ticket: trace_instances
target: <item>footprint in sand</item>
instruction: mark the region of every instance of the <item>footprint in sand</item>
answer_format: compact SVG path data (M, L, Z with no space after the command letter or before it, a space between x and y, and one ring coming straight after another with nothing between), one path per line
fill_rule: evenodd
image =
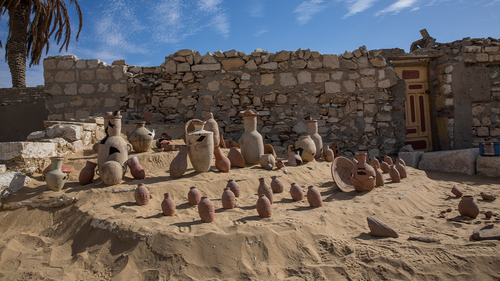
M14 259L3 262L0 266L0 272L12 272L16 271L19 267L21 262L17 259Z
M191 226L179 226L178 228L180 233L190 233L191 231Z

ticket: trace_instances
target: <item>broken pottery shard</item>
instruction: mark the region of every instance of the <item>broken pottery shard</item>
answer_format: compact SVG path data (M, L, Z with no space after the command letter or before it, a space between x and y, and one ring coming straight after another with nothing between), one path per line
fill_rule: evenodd
M371 231L371 235L373 236L380 237L392 237L397 238L398 234L391 228L389 226L378 219L372 216L368 217L367 216L368 225Z
M500 240L500 229L498 228L493 229L494 225L488 225L476 228L473 232L472 238L475 240Z
M408 239L409 240L415 240L427 243L439 242L442 239L426 236L411 235Z
M483 192L480 193L480 194L483 200L492 201L493 201L497 198L496 197L495 195L487 194Z

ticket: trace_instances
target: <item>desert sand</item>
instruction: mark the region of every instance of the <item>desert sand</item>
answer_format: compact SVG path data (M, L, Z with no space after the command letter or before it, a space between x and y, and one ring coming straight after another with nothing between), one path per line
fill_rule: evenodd
M93 183L83 186L78 183L78 175L87 160L96 160L97 155L90 150L82 154L67 157L64 162L73 171L62 192L49 191L40 174L34 175L30 184L9 197L4 203L52 198L77 198L74 204L60 208L30 207L0 211L0 275L2 280L484 280L500 280L500 242L496 240L475 241L470 238L474 229L495 220L485 220L483 213L468 223L451 220L461 218L456 208L461 198L455 198L451 192L452 185L457 185L465 194L474 195L482 211L500 212L499 200L483 201L478 193L483 192L500 195L500 182L498 178L429 172L408 168L408 177L399 183L392 183L388 174L384 174L386 184L369 192L341 192L333 181L330 162L321 160L298 166L269 171L257 166L234 168L228 173L221 173L213 166L209 173L195 173L190 166L182 179L169 178L169 164L178 152L151 152L128 155L138 157L147 174L145 180L134 180L129 171L119 185L105 186L96 174ZM259 218L256 209L258 178L264 176L269 184L271 175L280 175L286 191L274 195L272 218ZM187 194L191 186L195 186L215 204L216 221L203 224L198 216L197 207L188 205ZM322 193L323 207L311 209L306 200L293 202L288 189L294 181L307 191L306 186L313 185ZM223 210L220 198L229 178L237 180L242 190L235 209ZM389 225L399 234L399 238L379 238L371 236L366 220L367 216L374 216ZM150 205L140 206L135 204L133 188L144 182L151 195ZM177 213L175 217L162 216L161 203L165 192L172 194L177 206ZM408 240L409 235L421 235L442 239L437 244ZM452 208L445 218L438 218L439 212ZM227 156L229 149L222 149Z

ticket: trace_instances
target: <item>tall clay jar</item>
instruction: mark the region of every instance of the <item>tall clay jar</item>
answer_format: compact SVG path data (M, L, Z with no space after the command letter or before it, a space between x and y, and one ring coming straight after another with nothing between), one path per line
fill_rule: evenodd
M230 171L231 165L229 158L224 155L220 147L217 146L214 150L215 159L215 165L218 171L219 170L221 172L227 173Z
M62 166L64 158L65 157L51 157L51 164L52 170L46 173L44 181L45 180L49 189L56 191L61 191L64 186L64 185L68 178L68 174L63 172L62 171Z
M179 178L183 176L187 169L188 164L187 162L188 152L188 148L183 146L181 146L179 151L177 155L172 161L170 165L169 173L172 178Z
M279 176L271 176L272 179L271 184L271 188L274 194L275 193L282 193L284 189L284 186L282 182L278 177Z
M304 196L302 188L297 184L296 183L292 183L291 185L290 192L291 196L294 201L300 201L304 199Z
M312 118L304 120L306 121L306 128L307 132L314 143L316 148L316 152L315 153L314 158L317 159L321 158L322 154L323 144L322 138L318 133L318 124L317 120L312 120Z
M479 207L477 203L472 195L464 195L458 205L458 209L459 213L463 216L467 216L472 218L476 218L478 216L479 212Z
M221 200L224 209L231 209L235 208L236 204L235 197L234 193L231 191L229 187L225 187L222 196Z
M130 171L134 179L144 179L146 175L145 172L144 168L140 164L138 159L135 155L134 157L132 157L127 161L127 165L130 169Z
M308 202L310 205L310 207L321 207L322 205L322 198L320 192L312 185L308 187L307 198Z
M314 142L309 135L302 135L304 136L299 136L298 140L295 143L295 150L300 149L300 157L301 157L303 161L307 162L311 161L315 158L316 152L316 146Z
M137 205L141 205L140 206L149 204L150 196L149 191L144 184L140 183L136 189L134 195Z
M264 194L269 200L272 205L273 203L273 192L270 186L265 182L265 178L261 177L259 180L258 195Z
M260 163L260 157L264 152L264 148L263 139L261 135L257 130L257 113L251 110L250 106L244 111L240 113L243 115L244 127L244 132L242 136L239 141L239 144L241 149L241 153L247 165L254 165Z
M396 166L392 165L390 167L389 174L391 178L391 180L395 183L399 183L401 181L401 177L399 172L398 171L395 167Z
M79 182L81 185L85 185L91 183L94 177L95 173L95 168L97 167L97 163L91 162L92 161L87 161L86 165L81 171L79 175Z
M202 221L208 223L213 222L215 218L215 208L212 202L208 197L204 196L200 198L202 199L201 200L198 205L198 209L199 215Z
M186 141L188 149L188 153L191 163L193 167L196 172L208 172L212 163L213 153L214 153L213 136L213 132L204 130L205 122L196 121L192 122L195 128L194 130L186 134Z
M145 128L145 121L139 121L135 123L136 128L128 135L128 140L132 146L135 152L139 153L148 152L151 147L154 140L153 137L152 132Z
M190 191L188 193L188 201L190 205L198 205L201 199L201 194L197 188L195 187L197 186L192 186L191 188L190 186Z
M214 148L215 148L219 147L220 141L220 136L218 124L214 119L213 117L213 113L209 112L205 113L206 123L204 127L205 130L213 132L213 138Z
M256 208L260 217L267 218L271 217L272 213L272 207L271 203L267 197L263 194L261 194L260 196L259 194L259 198L257 201Z
M168 216L174 216L176 212L176 206L174 201L169 192L164 194L164 199L161 204L163 215Z
M125 166L125 162L127 161L128 157L128 150L131 146L121 136L121 121L122 117L119 111L114 112L109 112L104 116L105 124L105 129L106 137L98 142L98 165L100 169L103 164L108 161L114 161L118 162L121 166Z
M358 162L355 167L353 167L351 174L351 181L356 191L361 192L366 191L370 191L374 188L375 184L376 177L376 173L373 167L366 162L367 153L363 152L359 152L361 153L357 153Z
M383 176L381 172L377 166L374 166L374 169L376 173L376 185L379 186L384 186L384 180Z
M230 188L230 189L234 194L236 198L239 198L240 196L240 187L238 183L233 179L229 179L227 185L225 186Z

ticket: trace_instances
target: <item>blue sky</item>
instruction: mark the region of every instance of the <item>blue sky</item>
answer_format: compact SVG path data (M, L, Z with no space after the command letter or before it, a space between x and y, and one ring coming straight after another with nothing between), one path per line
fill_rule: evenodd
M444 43L459 40L465 37L478 38L500 38L500 0L285 0L117 0L79 0L83 15L83 27L79 41L72 40L68 52L63 51L61 55L75 55L80 59L99 59L109 64L118 59L125 59L128 65L157 66L164 62L164 57L181 49L193 49L203 53L235 49L249 54L258 47L273 52L284 50L310 49L325 53L336 54L354 50L363 45L369 49L394 48L408 49L412 42L421 38L419 30L426 28L431 36ZM42 60L39 65L28 69L27 86L43 85ZM11 87L11 79L7 63L0 59L0 87ZM0 22L0 38L5 45L7 35L6 14ZM68 5L72 16L73 34L76 34L77 20L73 6ZM49 55L58 55L58 47L52 43Z

